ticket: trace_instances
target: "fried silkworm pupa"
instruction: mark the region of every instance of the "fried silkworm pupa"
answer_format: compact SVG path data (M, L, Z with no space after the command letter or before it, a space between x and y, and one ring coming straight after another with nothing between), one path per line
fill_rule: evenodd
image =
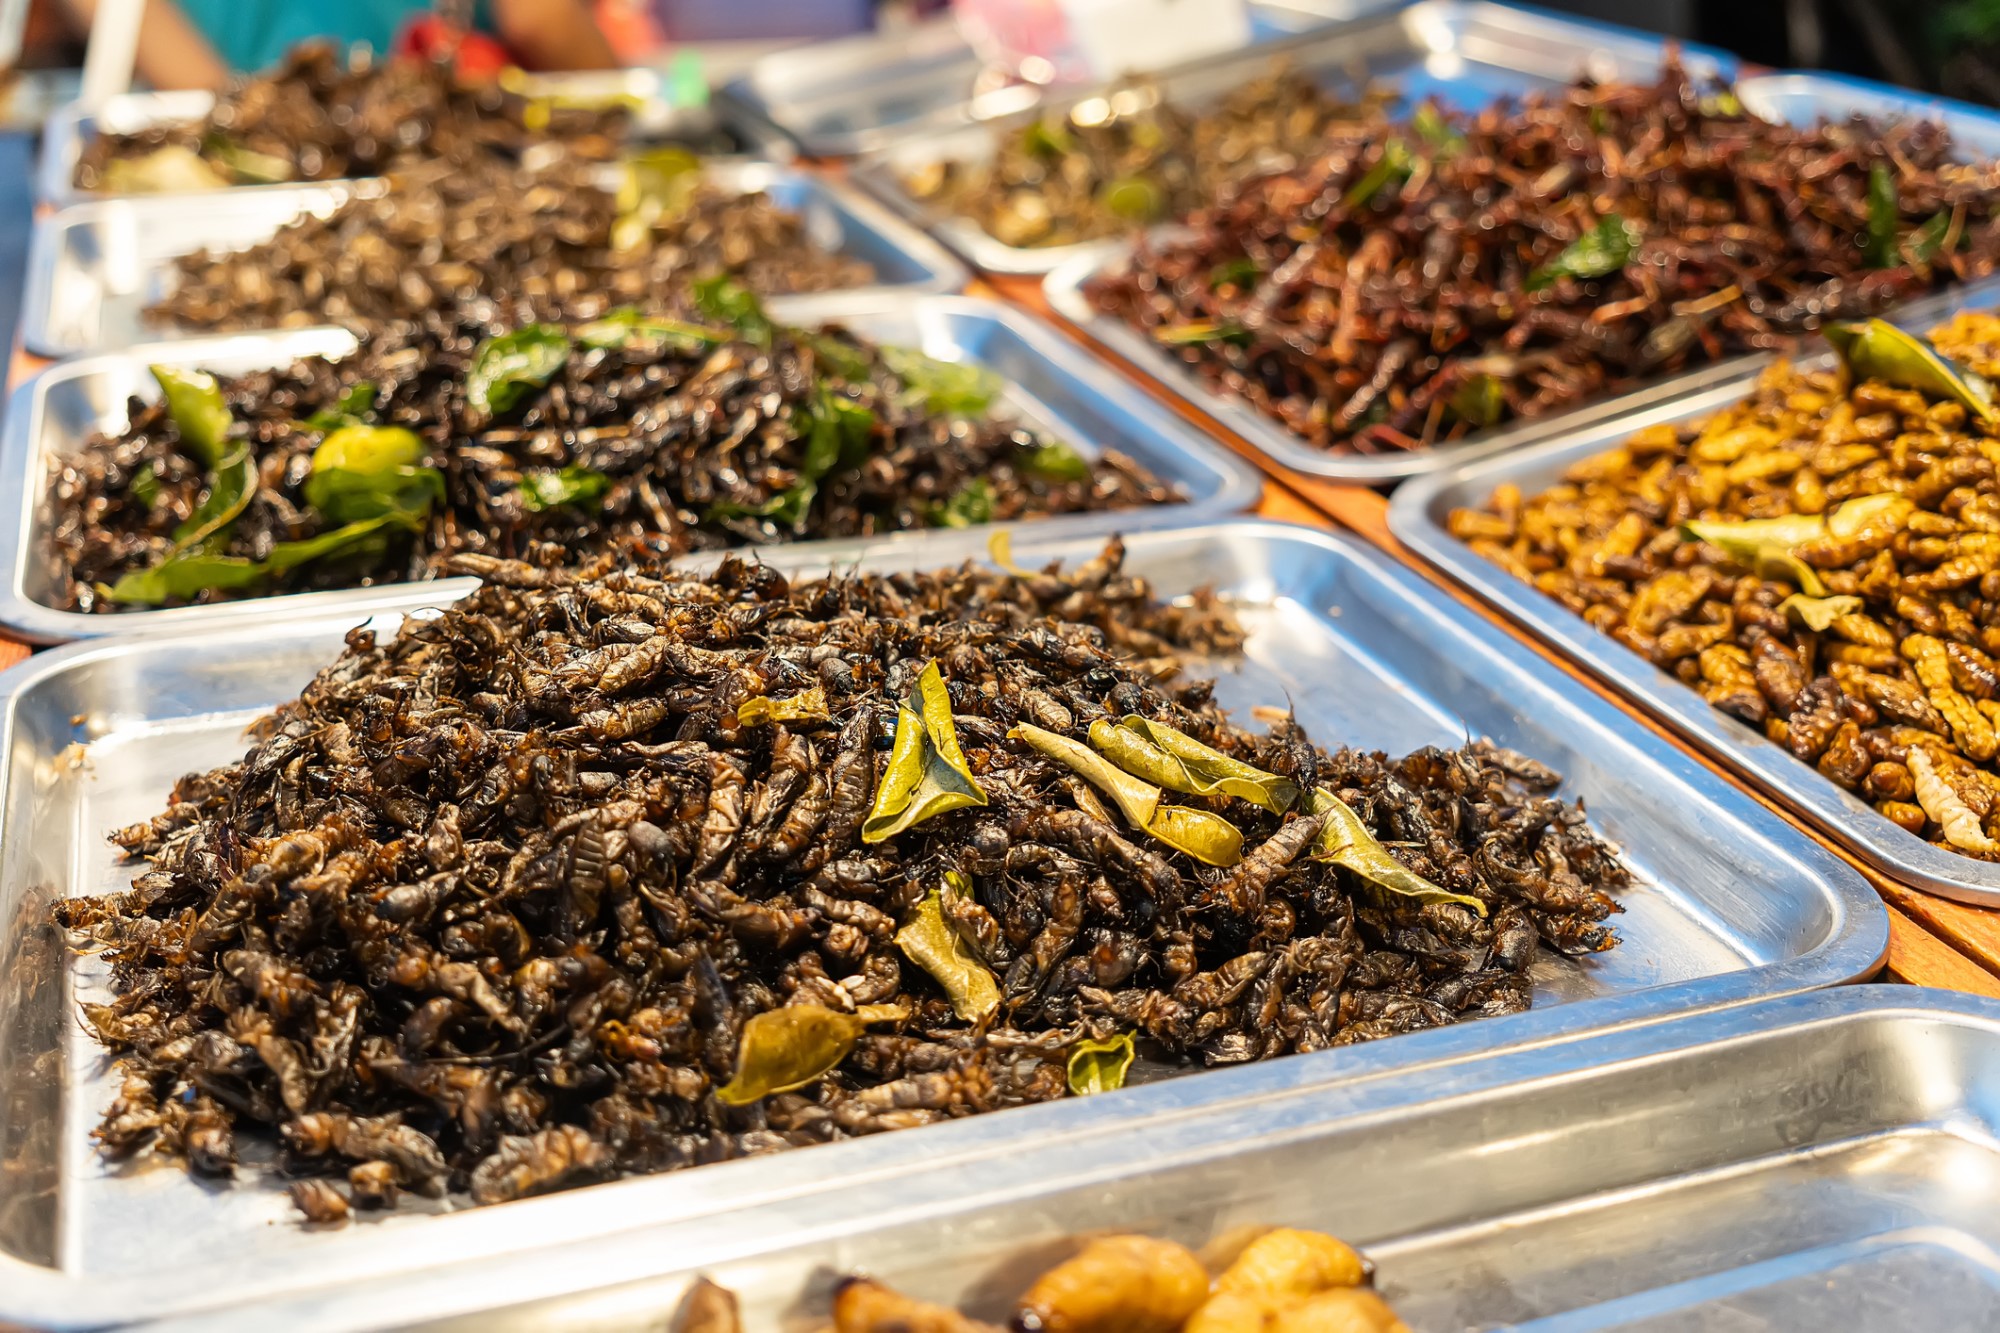
M1090 1240L1078 1255L1043 1274L1020 1299L1011 1322L1015 1333L1173 1333L1200 1307L1208 1295L1209 1275L1196 1254L1175 1242L1136 1235L1113 1235Z
M951 1308L915 1300L864 1276L843 1280L834 1298L833 1311L835 1333L999 1333L998 1329L967 1317Z
M669 1333L743 1333L739 1302L735 1293L703 1276L698 1278L688 1290L676 1312Z

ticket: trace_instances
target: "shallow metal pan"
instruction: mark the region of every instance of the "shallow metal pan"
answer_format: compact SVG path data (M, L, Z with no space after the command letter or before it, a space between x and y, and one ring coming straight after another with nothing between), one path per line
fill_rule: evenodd
M878 342L916 346L937 357L987 366L1009 382L1004 408L1014 417L1070 443L1090 457L1108 448L1124 452L1186 491L1187 502L1141 510L1064 515L1014 526L1069 532L1135 531L1240 513L1255 506L1263 488L1256 471L1109 367L1080 353L1068 340L1030 314L992 301L966 297L898 295L876 291L788 298L768 303L775 317L802 323L839 322ZM306 354L338 355L354 347L353 338L340 330L315 330L183 339L62 362L31 378L16 390L0 430L0 557L0 625L37 642L257 622L275 613L343 605L374 607L396 599L395 587L281 595L212 605L93 615L55 609L46 602L53 584L42 515L49 461L81 447L95 432L123 428L129 396L157 397L147 365L159 363L238 371L286 364ZM925 545L936 533L900 533L865 542L814 543L818 550L849 552L881 546ZM987 527L968 529L983 540Z
M1668 1014L1727 1007L1872 975L1887 947L1886 909L1854 872L1742 793L1489 623L1366 547L1326 532L1249 520L1133 535L1127 564L1167 597L1210 586L1235 601L1250 637L1244 657L1194 664L1217 677L1217 702L1236 713L1288 698L1319 741L1402 751L1483 734L1556 766L1640 879L1623 897L1620 948L1579 961L1550 956L1537 963L1535 1011L1253 1066L1166 1079L1123 1091L441 1217L406 1214L312 1235L289 1224L283 1192L267 1180L204 1189L173 1168L118 1175L94 1159L88 1136L117 1082L75 1017L78 998L102 976L88 960L64 973L44 922L51 897L121 888L133 871L115 863L101 832L152 814L181 772L242 755L244 725L300 688L362 616L351 607L294 619L273 616L182 634L71 644L0 675L0 983L0 1068L8 1072L0 1129L11 1170L0 1174L0 1322L76 1327L177 1316L214 1327L227 1307L296 1300L285 1319L245 1312L246 1327L397 1323L432 1311L419 1299L389 1310L368 1303L392 1284L456 1262L536 1269L556 1241L592 1255L561 1266L568 1279L587 1286L649 1226L655 1272L694 1247L752 1236L766 1250L845 1226L843 1210L864 1205L878 1219L999 1174L1020 1189L1050 1188L1069 1168L1022 1166L1030 1148L1116 1142L1115 1160L1151 1156L1156 1137L1199 1107L1231 1112L1200 1135L1215 1148L1247 1132L1233 1112L1275 1096L1300 1109L1392 1069L1422 1067L1426 1097L1448 1092L1463 1061L1490 1050L1519 1049L1532 1065L1547 1044L1590 1029L1642 1031ZM1021 529L1021 560L1086 559L1098 542ZM873 552L864 567L898 570L970 555L977 543ZM382 621L455 595L451 584L399 589ZM459 1275L443 1284L448 1311L494 1294ZM823 552L778 551L780 565L801 574L828 568ZM750 1234L731 1219L757 1203L771 1205Z
M71 206L36 223L27 272L23 340L29 351L52 358L128 347L142 342L198 335L148 322L142 312L171 293L178 278L174 260L204 249L221 252L257 246L308 212L324 216L358 193L382 193L381 180L248 188L198 195L111 199ZM803 216L810 241L827 250L859 258L874 267L877 280L866 288L922 293L960 292L969 276L963 265L937 242L868 196L838 180L800 168L763 163L723 162L704 167L705 177L722 189L746 193L762 190L781 208Z
M894 33L861 35L773 53L724 86L719 95L743 120L758 123L787 138L809 156L831 158L865 154L944 120L976 121L1011 112L1040 100L1047 90L1018 84L974 96L984 66L951 19L936 19ZM1272 41L1309 28L1378 12L1404 0L1278 0L1250 5L1253 41Z
M1192 369L1137 328L1092 308L1082 289L1093 277L1129 267L1134 247L1123 243L1111 250L1075 256L1047 278L1044 291L1053 309L1166 388L1210 416L1286 470L1326 480L1374 485L1427 475L1558 432L1587 429L1608 417L1669 399L1684 390L1729 380L1746 367L1768 364L1769 356L1750 356L1699 367L1537 419L1515 422L1440 449L1401 454L1339 455L1317 449L1241 399L1209 389ZM1961 103L1926 98L1854 79L1787 73L1744 78L1735 85L1746 108L1759 115L1800 124L1852 116L1926 115L1942 121L1956 140L1981 154L2000 156L2000 114ZM1900 315L1940 299L1934 294L1904 308ZM1421 3L1405 13L1414 14L1426 7Z
M1429 1333L1502 1327L1545 1333L1591 1330L1982 1333L2000 1324L2000 1233L1989 1201L2000 1180L2000 1107L1988 1072L2000 1057L2000 1005L1978 996L1874 985L1801 996L1490 1056L1387 1073L1356 1051L1356 1078L1330 1088L1274 1087L1126 1134L1094 1126L1052 1138L1018 1160L989 1157L840 1197L811 1199L812 1234L773 1243L770 1232L802 1211L799 1202L718 1217L696 1237L654 1228L591 1247L555 1245L528 1258L379 1286L341 1301L256 1312L288 1328L324 1330L460 1309L417 1326L429 1333L662 1329L694 1278L704 1274L738 1291L752 1333L812 1327L840 1275L862 1271L920 1298L964 1306L998 1324L1035 1273L1073 1252L1079 1233L1137 1230L1200 1246L1237 1228L1284 1224L1324 1229L1362 1247L1377 1266L1377 1285L1411 1327Z
M1154 80L1163 98L1194 109L1215 104L1232 91L1266 74L1279 59L1329 88L1389 87L1411 103L1429 97L1472 111L1500 97L1563 84L1585 72L1600 79L1646 79L1656 74L1668 44L1658 38L1624 29L1473 0L1423 0L1402 10L1314 30L1243 52L1191 63L1160 74ZM1005 245L969 219L915 199L902 183L908 174L940 161L981 163L991 159L1002 136L1042 114L1067 109L1087 94L1079 92L1040 108L972 124L964 118L894 143L855 164L854 178L904 215L925 226L984 272L1034 276L1106 259L1130 247L1112 240L1058 247L1028 248ZM1733 74L1734 58L1708 48L1689 47L1683 57L1695 73Z
M1764 361L1700 387L1510 452L1493 453L1411 481L1395 491L1389 510L1389 527L1400 541L1530 630L1539 640L1569 655L1706 751L1740 771L1871 865L1905 884L1981 906L2000 906L2000 865L1965 857L1911 834L1756 730L1710 706L1694 691L1450 535L1446 523L1453 508L1482 506L1498 486L1511 481L1531 496L1557 483L1573 463L1615 447L1645 426L1693 421L1732 406L1751 392ZM1920 332L1962 306L1984 307L2000 294L2000 286L1989 283L1921 302L1897 321ZM1833 364L1830 352L1800 362L1811 367Z
M708 135L718 124L739 144L742 158L787 161L797 156L788 139L764 126L737 117L722 103L713 108L675 108L664 97L662 75L651 69L629 69L616 72L531 75L536 90L546 94L604 98L626 97L633 101L632 137L639 143ZM101 132L135 133L160 125L201 119L215 106L215 95L207 91L183 91L119 94L108 99L96 114L74 101L51 113L43 128L43 148L38 170L38 195L44 202L60 207L85 200L117 196L77 188L74 175L85 144ZM221 193L264 187L233 186L193 193L209 199ZM146 194L138 198L158 199L164 194Z

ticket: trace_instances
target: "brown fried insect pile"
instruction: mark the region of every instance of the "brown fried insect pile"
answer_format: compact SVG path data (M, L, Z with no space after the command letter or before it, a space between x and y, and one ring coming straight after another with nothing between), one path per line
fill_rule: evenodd
M1426 105L1389 133L1367 127L1335 137L1308 163L1247 181L1219 204L1191 215L1187 232L1142 248L1128 270L1090 283L1092 306L1141 329L1211 387L1243 398L1313 446L1337 452L1392 453L1448 442L1503 421L1545 414L1642 379L1785 341L1829 319L1871 314L1924 289L1991 273L2000 254L2000 165L1958 162L1948 134L1934 123L1774 125L1747 113L1727 88L1705 85L1671 63L1655 85L1588 82L1464 116Z
M1226 1065L1526 1009L1538 950L1601 951L1624 870L1538 764L1486 745L1385 756L1316 748L1293 726L1258 737L1228 722L1203 684L1170 681L1185 654L1233 653L1243 641L1232 614L1206 597L1162 605L1113 545L1072 573L1019 577L975 569L798 583L732 556L708 577L464 559L489 581L470 598L381 642L365 631L291 703L264 721L243 761L182 779L164 812L113 837L149 865L126 893L62 903L59 921L111 961L117 995L83 1009L94 1032L124 1057L125 1087L97 1133L113 1156L156 1147L202 1173L230 1172L239 1135L275 1136L309 1215L453 1189L486 1203L619 1173L667 1170L1059 1098L1076 1043L1134 1033L1151 1059ZM1243 830L1246 855L1229 869L1204 865L1121 821L1065 767L1008 735L1023 722L1080 738L1092 721L1126 713L1161 721L1273 772L1336 792L1406 865L1486 909L1386 897L1305 851L1319 816L1276 816L1229 795L1195 800ZM989 803L945 812L871 844L861 834L891 756L899 704L932 664L945 676L956 735ZM746 1026L784 1005L890 1015L819 1078L733 1106L716 1094L741 1068ZM948 907L958 944L998 984L998 1008L971 1024L894 938L949 873L970 887ZM823 691L821 720L744 722L753 701L794 697Z
M1451 532L1772 739L1912 832L1982 859L2000 859L2000 559L2000 435L1956 401L1870 380L1847 388L1833 372L1805 373L1781 363L1764 375L1749 400L1693 428L1655 427L1572 469L1565 483L1525 501L1516 487L1503 488L1485 509L1454 512ZM1767 569L1761 578L1725 551L1677 531L1688 520L1765 520L1791 515L1833 515L1852 501L1868 501L1877 516L1809 539L1790 553L1824 580L1826 598L1801 598L1796 572ZM2000 319L1970 314L1932 335L1939 347L1984 369L1995 369Z

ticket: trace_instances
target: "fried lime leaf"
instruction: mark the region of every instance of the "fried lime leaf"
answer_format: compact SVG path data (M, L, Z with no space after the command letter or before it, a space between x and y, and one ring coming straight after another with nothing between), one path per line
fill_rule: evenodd
M1119 1033L1107 1038L1081 1040L1071 1047L1067 1062L1067 1084L1072 1095L1083 1096L1117 1090L1122 1087L1135 1055L1134 1037L1128 1033Z
M871 364L866 351L843 337L822 331L818 332L802 332L798 335L801 341L811 348L819 364L829 373L853 384L862 384L869 378Z
M536 390L545 386L566 364L572 347L568 334L554 325L535 323L484 341L476 352L466 385L467 402L474 408L498 416L514 410Z
M1771 519L1727 523L1695 521L1682 524L1680 531L1684 539L1702 541L1716 547L1732 562L1752 571L1762 578L1793 581L1809 597L1825 596L1826 588L1818 573L1791 554L1792 548L1828 535L1823 516L1792 515Z
M1373 201L1379 192L1392 183L1400 183L1408 178L1412 169L1412 158L1407 146L1400 138L1392 137L1385 142L1382 155L1377 161L1345 195L1343 201L1347 208L1352 209L1364 206Z
M587 348L604 349L647 348L672 349L690 352L729 341L734 335L730 330L643 315L636 306L623 306L608 312L599 319L574 327L571 332L577 343Z
M1900 210L1894 171L1887 164L1877 163L1871 167L1867 192L1867 238L1863 248L1870 266L1877 268L1895 267L1899 262L1897 232Z
M1816 632L1824 632L1840 617L1858 612L1865 606L1862 597L1848 595L1813 597L1802 594L1792 594L1780 603L1778 609L1798 625Z
M925 514L933 526L955 529L962 529L992 521L995 510L995 500L990 483L984 477L978 477L964 484L943 503L929 506Z
M304 499L330 522L349 525L386 517L412 530L420 529L444 494L444 476L438 468L417 465L426 450L423 441L415 433L400 427L350 425L330 432L313 451L312 469L303 486Z
M1167 196L1155 182L1143 176L1127 175L1108 181L1099 193L1099 203L1112 215L1125 221L1143 225L1160 220L1167 211Z
M1232 321L1196 321L1186 323L1162 326L1151 331L1154 340L1168 346L1189 346L1228 342L1248 342L1248 331Z
M1440 160L1453 156L1464 148L1466 141L1464 135L1450 124L1438 107L1429 100L1418 106L1411 116L1411 127Z
M1218 289L1229 286L1247 289L1262 278L1262 270L1257 262L1246 257L1239 257L1218 264L1211 268L1209 278L1211 288Z
M176 527L173 538L177 553L225 535L253 498L257 483L257 472L248 442L241 442L215 468L206 494L188 519Z
M2000 422L2000 407L1996 407L1992 388L1985 378L1952 363L1924 340L1880 319L1829 324L1823 332L1853 376L1859 379L1878 379L1935 397L1960 402L1984 422Z
M155 463L149 461L134 473L128 485L128 494L149 510L156 504L160 493L159 475Z
M1470 376L1452 393L1448 404L1453 413L1461 420L1473 426L1483 428L1497 424L1505 413L1505 401L1503 387L1499 379L1490 374L1481 373Z
M1011 529L1003 527L995 530L989 538L987 545L989 557L996 566L1017 579L1035 578L1034 572L1019 565L1014 561L1011 545Z
M1939 211L1913 232L1903 250L1912 265L1928 265L1943 251L1945 239L1950 235L1952 217L1949 212Z
M214 155L240 183L255 184L275 184L293 180L293 166L284 158L258 152L220 139L209 146Z
M1324 787L1315 788L1308 799L1308 814L1327 816L1315 843L1312 857L1339 865L1384 890L1428 904L1453 903L1467 907L1483 918L1486 914L1485 904L1475 897L1452 893L1414 873L1395 859L1376 838L1356 812Z
M1023 722L1010 729L1008 735L1057 760L1114 801L1131 826L1207 864L1232 866L1241 860L1242 834L1232 823L1210 812L1161 802L1162 789L1114 765L1090 747L1065 736Z
M746 700L737 707L737 719L740 726L753 726L773 723L829 720L830 716L823 687L815 685L799 694L783 697L756 696Z
M182 450L213 471L223 462L227 450L225 442L233 424L233 418L219 385L214 377L203 371L156 365L149 367L162 392L169 416L176 428Z
M942 361L914 348L886 345L879 348L880 360L906 386L908 402L922 404L928 412L939 415L976 418L986 415L1005 389L1005 381L993 371L971 363Z
M1091 474L1090 462L1071 445L1061 441L1051 441L1022 453L1019 466L1025 474L1057 483L1089 481Z
M802 1003L753 1015L743 1026L735 1072L730 1082L714 1094L725 1105L740 1106L812 1083L839 1065L869 1024L901 1020L907 1011L892 1005L866 1005L850 1014Z
M1002 997L994 974L974 955L943 915L944 895L970 894L970 884L957 872L947 872L943 889L933 888L920 902L910 920L896 933L895 941L906 957L929 973L947 993L959 1018L976 1023L996 1010Z
M922 670L907 702L899 706L893 749L870 813L863 826L862 838L865 843L881 842L933 816L958 808L986 805L988 798L972 773L959 744L944 680L934 660Z
M1842 503L1825 516L1827 533L1836 540L1849 540L1868 528L1884 523L1902 524L1916 508L1915 502L1906 496L1892 492L1856 497Z
M776 328L765 313L757 295L724 272L694 280L690 290L696 307L704 318L732 329L744 340L760 347L770 347Z
M535 470L524 473L521 487L524 507L534 513L566 505L589 506L602 499L612 484L612 478L607 474L575 465L567 465L557 470Z
M1607 276L1624 268L1642 240L1639 232L1620 215L1602 217L1596 225L1548 262L1531 272L1523 286L1531 292L1547 289L1562 277L1584 280Z
M1257 768L1218 751L1172 727L1134 715L1127 715L1115 725L1101 718L1089 727L1090 744L1119 766L1165 789L1198 795L1228 795L1243 799L1283 816L1298 799L1298 787L1290 780Z
M344 392L332 408L316 412L303 423L308 429L330 431L344 426L368 424L367 417L372 413L380 391L374 382L363 380L355 383Z
M231 183L195 152L183 145L169 144L141 158L115 158L104 169L104 190L116 194L176 193L224 188Z
M114 602L155 606L189 600L208 590L238 590L257 587L268 579L308 563L337 555L357 555L386 548L385 538L398 521L394 515L383 515L298 541L278 543L263 560L209 554L196 548L143 570L130 572L111 585L97 584L98 594Z

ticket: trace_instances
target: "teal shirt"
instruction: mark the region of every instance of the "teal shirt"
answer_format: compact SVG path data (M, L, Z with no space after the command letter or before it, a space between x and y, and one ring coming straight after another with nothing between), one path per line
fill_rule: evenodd
M277 64L294 44L313 38L329 38L343 46L364 41L377 53L386 53L409 17L431 11L426 0L247 0L177 0L183 11L232 69L255 72ZM478 6L480 27L487 27L483 4Z

